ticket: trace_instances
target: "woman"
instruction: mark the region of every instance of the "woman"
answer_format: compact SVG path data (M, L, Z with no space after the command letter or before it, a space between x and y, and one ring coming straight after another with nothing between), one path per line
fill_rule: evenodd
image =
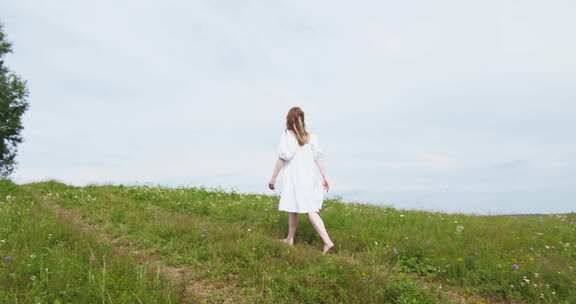
M318 213L322 206L323 200L323 190L328 191L329 185L322 159L323 154L316 135L306 132L304 117L304 112L298 107L292 107L287 114L286 128L278 146L278 157L269 185L270 190L275 190L276 178L282 169L283 188L280 197L279 210L288 212L289 231L286 238L281 241L291 246L294 242L294 238L298 223L298 213L307 213L310 221L324 242L323 254L327 253L334 245L327 232L323 222Z

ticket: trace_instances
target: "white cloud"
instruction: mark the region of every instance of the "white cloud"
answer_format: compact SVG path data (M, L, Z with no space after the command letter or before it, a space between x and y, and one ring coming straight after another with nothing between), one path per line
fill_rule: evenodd
M286 2L218 1L100 1L96 2L21 0L0 3L0 17L16 52L8 57L9 66L30 81L32 106L25 119L25 140L19 155L20 169L14 177L23 182L51 176L71 182L130 181L173 183L202 183L262 192L271 171L275 148L287 109L297 103L307 112L308 125L322 140L335 191L362 200L396 202L402 206L450 208L461 205L441 202L445 197L420 193L463 192L461 208L496 210L496 198L503 197L513 211L522 209L524 203L555 189L555 210L571 208L568 201L561 203L570 192L569 181L576 179L576 144L573 139L576 87L575 42L569 38L576 23L570 14L576 7L567 1L544 5L537 1L487 1L474 3L457 1L375 2L294 1ZM494 190L505 194L486 197L481 203L473 198ZM538 188L539 195L524 193Z
M430 166L434 168L452 168L458 166L460 162L455 158L451 157L445 153L426 152L422 152L417 154L417 161L425 165L426 166Z

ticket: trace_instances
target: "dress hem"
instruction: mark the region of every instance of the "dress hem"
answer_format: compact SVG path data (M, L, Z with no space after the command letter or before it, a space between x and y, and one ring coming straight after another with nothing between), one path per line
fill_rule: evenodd
M311 210L300 210L296 211L284 209L279 209L277 210L286 212L295 213L302 213L319 212L320 210L321 209Z

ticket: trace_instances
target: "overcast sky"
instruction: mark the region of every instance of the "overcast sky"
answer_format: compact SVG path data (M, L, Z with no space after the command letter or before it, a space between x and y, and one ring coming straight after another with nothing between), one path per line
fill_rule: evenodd
M576 41L574 37L576 4L572 1L258 1L238 0L216 1L71 1L8 0L0 2L0 19L15 51L6 60L12 69L29 81L31 107L25 118L25 143L20 146L19 167L13 178L20 183L53 178L73 184L106 183L221 186L241 191L269 193L265 187L272 170L287 109L298 104L306 111L308 128L318 135L324 150L334 194L350 200L430 210L490 213L563 212L576 210Z

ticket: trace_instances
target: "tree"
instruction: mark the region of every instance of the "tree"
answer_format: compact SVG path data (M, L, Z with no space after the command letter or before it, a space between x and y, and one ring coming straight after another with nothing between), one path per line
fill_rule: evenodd
M21 77L11 72L6 66L4 62L4 56L12 51L11 44L5 40L5 36L2 25L0 23L0 177L6 177L14 171L16 164L17 145L23 142L21 131L23 130L22 121L22 116L28 108L28 104L26 100L28 96L28 91L26 82L21 79Z

